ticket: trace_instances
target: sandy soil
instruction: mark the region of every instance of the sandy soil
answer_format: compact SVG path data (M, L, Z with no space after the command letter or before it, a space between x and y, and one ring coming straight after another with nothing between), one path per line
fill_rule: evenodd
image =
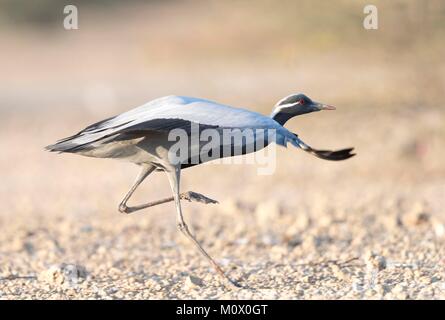
M4 299L29 298L52 299L117 298L140 299L210 298L333 299L357 298L388 299L445 299L444 246L445 229L444 196L443 146L441 128L444 118L441 112L420 120L415 128L386 140L383 147L374 142L383 141L384 129L371 132L364 130L377 121L381 128L390 127L393 120L387 116L362 117L360 124L350 120L358 115L352 111L343 114L315 115L296 121L302 137L315 146L332 147L357 146L358 157L342 163L332 163L319 160L294 149L279 149L275 175L259 176L253 165L210 165L184 170L182 188L203 193L220 201L218 205L183 203L185 214L198 238L232 278L238 280L245 288L237 290L224 289L215 273L188 241L175 229L174 205L168 204L130 215L117 213L117 205L137 173L137 167L117 162L45 153L40 149L57 131L66 132L67 128L58 127L38 133L42 123L21 123L13 118L3 127L2 144L7 151L2 160L2 183L1 188L3 207L0 217L2 228L0 235L0 297ZM133 204L169 195L168 183L161 172L148 179L136 195ZM12 135L11 128L27 126L36 132L31 142L26 133L17 133L16 139L26 144L20 146L5 138ZM410 124L414 115L407 115L398 123L399 132ZM323 132L313 127L315 117ZM353 136L340 128L361 134Z

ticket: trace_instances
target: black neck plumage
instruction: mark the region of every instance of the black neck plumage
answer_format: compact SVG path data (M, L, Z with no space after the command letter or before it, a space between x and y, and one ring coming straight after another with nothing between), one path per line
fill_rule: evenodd
M287 121L295 116L295 115L290 113L284 112L278 112L278 113L271 115L272 119L279 123L279 124L283 126Z

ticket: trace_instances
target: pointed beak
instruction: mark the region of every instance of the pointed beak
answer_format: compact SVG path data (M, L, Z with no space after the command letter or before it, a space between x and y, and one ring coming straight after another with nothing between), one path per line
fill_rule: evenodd
M320 111L321 110L336 110L336 108L334 106L320 103L317 104L317 105Z

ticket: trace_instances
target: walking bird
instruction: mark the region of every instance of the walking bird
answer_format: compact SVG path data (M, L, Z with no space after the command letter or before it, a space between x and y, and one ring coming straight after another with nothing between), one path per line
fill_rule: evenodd
M278 145L286 147L288 143L319 158L327 160L345 160L355 155L350 148L335 151L317 150L304 143L297 135L284 128L284 124L292 117L321 110L335 110L332 106L313 101L304 94L292 94L280 100L275 106L269 117L249 110L229 106L204 99L180 96L168 96L156 99L134 109L91 125L74 135L66 138L46 147L50 151L64 153L74 153L89 157L118 159L131 162L140 166L141 170L134 183L121 202L118 208L120 212L129 213L164 203L174 201L176 208L177 227L198 249L228 284L238 286L236 282L227 277L221 268L203 248L189 230L182 213L181 199L206 203L216 203L216 201L196 192L180 192L180 177L182 169L214 159L254 152L274 142ZM193 137L193 125L199 128L197 135L210 128L220 134L225 130L250 130L254 132L252 142L245 138L240 142L229 141L222 139L216 141L216 150L205 148L203 141L190 139L187 143L187 152L173 161L170 150L177 141L168 136L174 129L181 129L189 137ZM140 184L152 171L162 171L166 173L174 196L136 206L127 206L127 202ZM261 130L274 133L273 136L256 134Z

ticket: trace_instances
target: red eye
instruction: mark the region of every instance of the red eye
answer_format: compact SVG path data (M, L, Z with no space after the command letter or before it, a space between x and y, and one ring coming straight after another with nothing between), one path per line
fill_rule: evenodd
M302 97L299 101L299 104L304 105L304 100Z

